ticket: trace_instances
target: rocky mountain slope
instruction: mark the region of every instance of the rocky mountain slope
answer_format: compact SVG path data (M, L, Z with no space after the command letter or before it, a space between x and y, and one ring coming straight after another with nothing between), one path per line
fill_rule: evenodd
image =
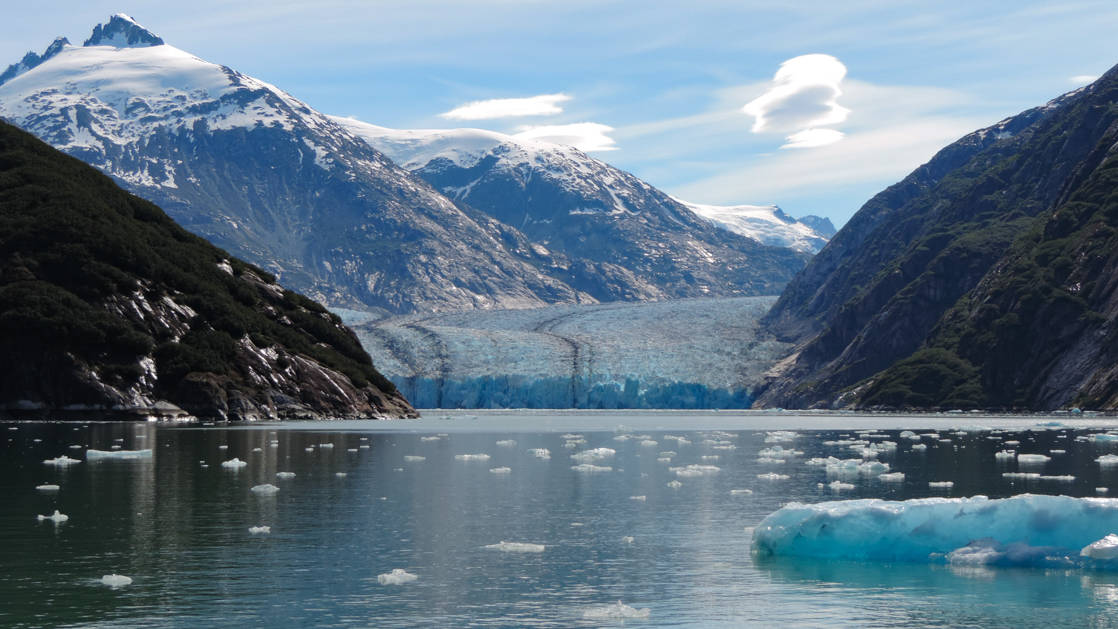
M178 50L125 16L116 15L79 48L57 40L46 53L13 66L0 86L0 116L114 177L129 190L158 204L189 230L275 273L284 283L333 304L379 308L393 312L532 306L592 300L540 271L535 265L560 264L522 244L524 239L490 223L476 220L423 182L306 105L273 86Z
M223 419L414 416L414 412L391 383L376 371L352 332L321 306L276 284L272 275L235 258L181 228L154 205L120 189L109 178L10 125L0 122L0 356L0 417L50 417L193 416Z
M782 339L799 343L799 350L775 369L759 404L773 406L991 407L1045 409L1076 404L1091 407L1114 407L1118 401L1114 332L1118 288L1114 282L1116 242L1113 236L1118 204L1114 158L1118 139L1118 70L1112 70L1095 83L960 139L905 179L872 198L791 283L765 320Z
M739 221L737 229L696 214L695 208L675 199L635 177L571 147L478 129L396 130L368 124L349 118L332 119L460 204L468 205L514 228L551 253L584 265L557 277L601 301L638 300L706 296L775 294L805 262L814 245L826 241L804 225L772 216L755 224Z

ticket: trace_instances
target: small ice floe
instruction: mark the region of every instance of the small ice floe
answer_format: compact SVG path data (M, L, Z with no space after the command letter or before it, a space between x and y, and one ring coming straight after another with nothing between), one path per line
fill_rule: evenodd
M264 450L260 447L254 447L251 452L256 453L262 453L263 451Z
M934 489L950 489L954 486L952 481L930 481L928 484L929 488Z
M434 436L422 436L420 440L423 442L428 442L437 441L441 439L442 438L436 435Z
M804 452L791 449L786 449L781 446L778 445L761 449L758 453L759 457L764 458L783 459L796 456L802 456Z
M263 525L259 526L255 526L249 527L248 532L252 535L263 535L270 534L270 526Z
M1010 450L1004 450L995 453L995 460L1000 461L1014 460L1018 454L1014 451Z
M644 502L646 501L646 496L644 495L636 495L628 497L630 500Z
M500 541L501 542L484 546L483 548L502 552L521 553L541 553L546 550L546 546L542 544Z
M222 462L221 465L224 468L233 470L237 470L247 466L248 463L237 458L233 458L233 459Z
M280 487L270 484L260 484L253 487L249 490L258 495L274 495L280 491Z
M225 444L221 444L223 445L219 445L218 448L220 450L227 450L229 446Z
M905 474L901 472L894 472L888 473L881 474L876 477L883 482L903 482L905 478Z
M922 452L927 450L927 445L922 443L914 443L911 447L911 451L917 451Z
M635 619L645 619L650 617L650 611L647 607L639 609L626 605L619 600L615 604L591 607L585 610L583 614L583 619L590 620L612 620Z
M766 473L762 474L758 474L756 478L763 480L785 480L790 478L789 475L774 473Z
M1002 474L1003 478L1010 480L1034 480L1039 479L1041 475L1035 472L1004 472Z
M1017 459L1019 464L1029 465L1044 464L1051 460L1051 457L1040 454L1018 454Z
M715 462L721 460L721 455L704 455L699 457L701 461L710 462Z
M664 463L671 463L673 459L671 458L673 457L659 457L658 459L657 457L657 462Z
M101 579L101 583L114 589L132 584L133 580L131 577L120 575L114 573L114 574L103 575Z
M1020 440L1008 440L1003 442L1004 445L1009 446L1016 446L1020 444Z
M684 485L678 480L673 480L666 483L666 486L672 489L678 489Z
M1062 449L1051 449L1048 454L1057 455L1066 454L1066 450Z
M397 467L392 469L395 472L403 472L405 468L401 467Z
M356 453L359 451L358 448L348 448L346 451L350 453Z
M1118 442L1118 434L1106 433L1102 433L1098 434L1093 434L1088 437L1089 440L1095 442Z
M528 453L534 457L539 459L546 460L551 458L551 454L549 449L545 448L534 448L528 450Z
M612 439L617 442L624 442L628 441L631 437L628 435L624 434L616 436Z
M721 471L721 468L711 465L706 465L692 464L681 467L670 467L669 471L674 472L679 478L692 478L716 474Z
M423 456L413 455L405 455L402 459L406 462L424 462L427 458Z
M730 492L731 495L752 495L753 491L750 489L731 489Z
M1072 475L1042 475L1037 478L1042 481L1065 482L1069 483L1075 481L1076 476Z
M403 569L394 569L389 573L385 573L377 575L377 580L380 585L402 585L416 581L419 576L407 572Z
M291 479L296 477L296 473L283 471L284 472L277 472L275 476L277 479L286 480Z
M307 447L304 449L305 451L306 452L312 453L316 450L315 449L314 447Z
M1104 467L1109 467L1118 466L1118 455L1111 454L1107 454L1099 457L1095 459L1096 463Z
M786 463L786 459L776 459L769 457L760 457L755 461L759 464L782 464Z
M584 451L570 455L570 458L581 463L592 463L613 457L616 453L615 449L601 447Z
M345 472L336 472L334 476L337 478L343 478L347 477L347 473Z
M714 450L727 451L736 450L737 446L733 444L725 444L721 445L715 445L710 448Z
M646 439L641 441L639 445L642 447L656 447L660 444L656 441L651 439Z
M501 467L490 468L489 472L496 475L507 475L511 474L511 468L503 466Z
M476 461L480 462L489 461L491 457L489 454L481 453L477 453L475 454L463 454L455 455L455 460L462 461Z
M1080 552L1081 556L1096 560L1111 561L1118 559L1118 535L1111 533L1083 548Z
M836 479L835 481L831 482L828 486L832 491L837 492L847 490L853 490L855 487L855 485L850 483L845 483Z
M505 447L509 448L517 446L517 441L509 439L505 440L499 440L495 442L498 447Z
M318 444L318 447L324 449L330 449L334 448L334 444L332 442L328 442L326 443L322 443Z
M569 440L580 439L584 438L584 435L580 434L570 433L566 433L562 435L561 434L561 438L565 440Z
M571 467L572 470L583 473L597 473L612 472L613 468L610 466L600 466L589 463L582 463Z
M370 449L370 445L366 444L362 444L358 446L360 450L366 450Z
M36 486L35 490L46 492L52 492L60 490L60 486L56 484L44 484Z
M770 431L766 433L765 443L780 443L793 441L799 437L798 433L791 431Z
M37 521L51 521L55 524L59 524L68 521L69 516L61 513L57 509L50 515L37 515Z
M65 455L62 455L56 458L44 460L43 463L49 465L53 465L59 467L63 467L75 464L81 463L81 460L71 458Z
M1107 494L1109 491L1108 487L1096 487L1095 490L1096 493L1101 495L1103 494Z
M627 544L633 544L635 540L636 539L632 536L625 536L621 538L622 543Z
M129 460L148 459L152 458L153 453L153 449L127 450L113 450L107 451L92 449L86 450L86 459L90 461L95 460L115 459L118 460Z
M921 437L912 431L906 430L899 433L899 438L904 439L915 441L920 441Z
M84 446L75 444L76 445L70 445L69 448L72 449L77 449L79 450L83 448L83 447Z

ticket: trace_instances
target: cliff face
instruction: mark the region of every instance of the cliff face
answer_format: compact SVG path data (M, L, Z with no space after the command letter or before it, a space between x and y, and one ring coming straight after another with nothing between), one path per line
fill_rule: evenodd
M1118 109L1118 72L1113 70L1094 84L962 138L905 179L870 200L789 286L765 321L776 334L800 346L771 376L760 405L795 407L863 406L1052 408L1078 400L1091 406L1112 405L1107 334L1113 322L1111 282L1086 277L1108 271L1107 218L1113 207L1111 160Z
M414 416L414 410L374 368L353 334L319 304L279 286L269 274L235 258L179 227L157 207L119 189L108 177L9 125L0 122L0 356L0 415L54 417L71 413L93 418L126 415L193 416L226 419Z

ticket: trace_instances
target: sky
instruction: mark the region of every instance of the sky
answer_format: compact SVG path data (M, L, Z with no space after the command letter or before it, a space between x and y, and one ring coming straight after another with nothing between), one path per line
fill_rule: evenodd
M1113 0L938 2L897 0L825 2L538 0L315 0L265 0L165 2L146 0L54 0L48 3L7 3L0 26L0 69L32 49L39 53L59 34L80 45L95 25L117 12L125 12L176 47L276 85L320 111L394 128L474 127L569 143L682 199L709 204L778 204L791 215L821 214L840 226L872 195L900 179L959 137L1090 82L1118 62L1118 3Z

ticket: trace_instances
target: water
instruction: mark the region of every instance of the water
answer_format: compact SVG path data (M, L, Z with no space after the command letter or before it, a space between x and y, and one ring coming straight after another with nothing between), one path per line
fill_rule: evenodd
M418 422L352 422L205 427L146 424L0 424L0 489L7 498L0 512L0 626L195 627L381 627L774 626L1107 626L1118 624L1118 574L1030 569L952 568L946 565L845 563L782 558L759 560L750 553L751 527L786 502L871 497L898 499L932 495L1005 497L1026 491L1092 497L1100 486L1118 493L1118 470L1100 468L1093 460L1118 448L1074 438L1118 426L1114 420L1065 421L1070 426L1038 426L1038 418L798 416L788 414L670 413L454 413L445 421L437 410ZM802 464L809 456L853 456L823 442L852 436L859 429L873 429L899 444L899 450L880 459L907 476L902 484L855 477L853 490L834 493L823 469ZM996 461L993 454L1015 439L1021 453L1065 449L1040 470L1046 475L1076 475L1075 482L1010 482L1000 475L1018 465ZM768 429L796 428L800 438L781 445L805 452L784 464L757 463ZM84 448L109 449L115 444L125 449L153 448L148 460L85 462ZM617 455L594 463L614 471L584 474L572 470L571 453L598 447L614 448ZM616 601L650 612L648 619L601 620L584 615ZM913 452L897 432L936 430L950 444L925 436L926 453ZM504 541L546 545L541 553L506 553L484 547ZM722 469L711 476L677 478L669 466L713 465ZM401 567L419 578L404 585L380 585L376 577ZM99 583L110 572L131 576L133 584L115 590ZM61 469L40 462L65 453L84 462ZM274 496L256 495L249 488L267 482L281 487ZM63 524L35 521L57 509L71 518ZM587 442L567 450L563 433L581 433ZM951 428L968 424L1003 428L954 434ZM641 446L638 439L615 440L621 434L647 435L659 445ZM234 456L250 463L238 472L219 465ZM489 453L489 461L461 461L455 455ZM955 482L952 490L929 490L930 480ZM789 474L788 480L762 481L758 473ZM270 525L271 534L251 535L249 526ZM549 448L550 460L533 457L531 448ZM62 486L52 494L35 490L46 482ZM669 433L692 441L688 446L664 439ZM678 452L670 464L656 460L668 450ZM731 495L731 489L753 489L752 495ZM295 472L293 479L276 479L279 471Z

